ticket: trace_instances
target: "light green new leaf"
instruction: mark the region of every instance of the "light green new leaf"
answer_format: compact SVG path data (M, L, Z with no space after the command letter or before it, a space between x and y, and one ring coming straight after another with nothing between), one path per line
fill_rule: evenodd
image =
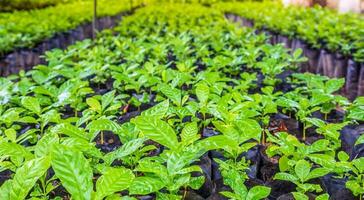
M109 153L104 156L104 159L106 163L111 164L114 160L119 159L120 159L133 153L141 147L143 146L145 139L143 138L137 138L139 139L134 139L122 145L121 147L116 150Z
M135 178L130 187L129 191L131 195L137 194L142 195L153 193L162 189L165 185L159 178L147 177L139 177Z
M116 192L120 192L126 189L130 186L134 179L134 175L131 170L122 168L107 168L103 174L97 181L96 185L96 189L95 200L101 200L105 197L110 195Z
M304 194L300 192L292 192L293 196L294 196L295 200L308 200L309 198Z
M358 145L364 143L364 134L362 135L356 140L355 145ZM363 115L364 117L364 112Z
M115 133L117 133L122 130L119 124L109 119L103 118L104 119L100 119L93 121L87 125L86 129L90 130L91 132L94 131L111 131Z
M142 112L141 115L144 116L155 117L159 119L163 118L166 114L169 108L169 100L166 100L154 106L153 107Z
M274 179L289 181L294 183L294 182L298 181L298 178L291 174L283 172L278 172L280 173L276 173L274 177Z
M102 111L102 107L100 103L96 98L92 97L87 99L86 100L87 105L89 105L91 109L97 112L101 112Z
M177 137L175 132L169 124L155 117L141 116L138 117L132 120L132 124L133 122L139 130L148 138L157 142L171 149L177 149L178 147L178 142Z
M194 142L200 138L200 135L198 133L198 127L196 122L192 122L187 124L186 124L184 128L182 130L181 136L182 142L183 142L187 145L188 145Z
M325 168L317 168L315 169L314 169L311 171L306 179L307 180L313 179L325 176L327 174L331 171L330 170Z
M251 188L248 193L246 199L247 200L260 200L265 198L270 194L271 188L263 186L256 186L252 188Z
M172 87L169 85L165 84L161 84L159 87L160 91L169 99L175 104L178 106L181 106L182 95L180 90Z
M59 143L59 139L58 135L52 132L44 135L38 142L35 147L35 151L34 154L38 157L46 156L50 152L53 145Z
M9 199L14 200L22 200L26 198L29 192L34 186L37 181L47 170L50 166L50 159L47 157L41 157L43 158L38 158L28 161L21 167L17 169L14 177L11 181L10 179L9 194ZM0 191L2 191L1 187Z
M102 106L101 106L103 111L113 102L115 95L115 91L111 91L107 93L102 96L102 98L101 102Z
M322 194L318 196L317 196L315 200L329 200L330 197L329 194L325 193L326 194Z
M85 131L79 128L68 123L63 123L55 126L52 130L52 132L59 134L63 134L69 136L69 137L73 137L82 139L86 140L90 140L90 139Z
M209 96L210 92L209 88L207 84L203 82L201 82L197 84L196 89L196 95L198 99L201 103L205 105L207 103Z
M297 162L295 168L295 172L299 179L303 182L307 180L308 180L308 176L310 172L311 167L310 163L305 160L301 160Z
M39 115L41 112L41 108L37 98L33 97L25 96L27 97L22 98L21 102L22 106L29 110L30 111L35 113Z
M72 195L72 199L77 200L90 200L93 188L92 178L93 176L92 170L89 163L80 151L74 150L61 145L56 145L52 152L52 158L51 163L57 177L61 180L62 186Z

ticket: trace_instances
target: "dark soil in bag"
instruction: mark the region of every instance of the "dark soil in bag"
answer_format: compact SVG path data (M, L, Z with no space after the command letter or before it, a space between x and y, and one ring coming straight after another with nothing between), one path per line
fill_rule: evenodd
M359 76L360 68L359 64L354 61L351 59L349 59L348 64L347 72L346 77L346 84L345 88L347 96L350 100L354 100L358 95L358 90Z

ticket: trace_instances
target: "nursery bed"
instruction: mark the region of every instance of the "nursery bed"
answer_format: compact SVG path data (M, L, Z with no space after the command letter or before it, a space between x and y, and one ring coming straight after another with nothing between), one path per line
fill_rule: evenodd
M305 60L300 49L292 52L282 46L268 43L266 35L254 33L254 30L242 28L228 22L220 11L194 4L158 4L138 9L133 15L124 17L122 23L113 29L117 34L105 30L94 42L84 40L63 50L54 50L46 53L47 63L16 75L0 78L0 176L0 199L53 198L84 200L118 199L131 200L203 200L243 199L247 200L270 199L358 199L364 192L356 187L364 173L363 143L364 99L359 97L352 102L337 94L344 84L344 80L306 73L295 73ZM336 107L341 107L344 112L337 112Z
M78 41L84 40L88 38L92 38L92 22L88 22L80 25L76 28L72 30L65 32L61 33L57 33L51 38L39 43L35 47L29 48L21 48L14 51L5 55L0 57L0 76L6 76L17 73L21 70L30 70L34 66L41 64L45 64L46 62L42 56L48 51L55 48L64 49ZM111 28L118 24L122 18L126 15L130 15L133 11L125 11L115 16L109 16L97 18L97 27L98 31Z
M269 42L272 44L283 44L287 48L292 49L292 52L299 48L303 49L304 56L308 58L307 62L302 64L300 68L300 72L307 72L324 75L333 78L345 78L346 82L345 86L340 92L344 95L353 100L358 96L364 96L364 63L360 63L356 62L351 58L342 55L342 54L335 52L330 52L324 49L318 49L312 48L307 44L303 41L299 39L290 39L286 36L279 33L274 33L268 30L257 30L258 33L263 33L269 36L270 38ZM242 26L254 28L254 21L246 19L242 17L235 14L228 14L224 15L231 21L236 22Z

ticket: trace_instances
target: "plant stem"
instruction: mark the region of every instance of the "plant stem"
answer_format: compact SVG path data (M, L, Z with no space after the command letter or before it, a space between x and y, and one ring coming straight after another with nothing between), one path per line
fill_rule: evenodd
M306 125L304 122L303 127L303 138L302 138L305 142L306 138Z
M74 113L75 115L75 117L78 117L78 112L76 108Z
M185 186L184 189L183 200L184 200L187 194L187 190Z
M101 143L103 146L104 142L104 134L102 130L101 132L101 136L100 134L101 139Z
M324 116L324 120L327 121L328 115L328 113L325 113Z
M265 133L266 128L264 128L262 132L262 139L261 144L264 145L265 145L266 142Z

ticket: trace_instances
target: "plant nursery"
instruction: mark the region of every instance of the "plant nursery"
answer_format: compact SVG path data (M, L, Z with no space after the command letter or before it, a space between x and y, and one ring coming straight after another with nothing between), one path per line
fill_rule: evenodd
M0 200L262 200L364 200L364 14L352 12L343 12L311 2L310 6L284 3L278 0L253 1L235 0L0 0Z

